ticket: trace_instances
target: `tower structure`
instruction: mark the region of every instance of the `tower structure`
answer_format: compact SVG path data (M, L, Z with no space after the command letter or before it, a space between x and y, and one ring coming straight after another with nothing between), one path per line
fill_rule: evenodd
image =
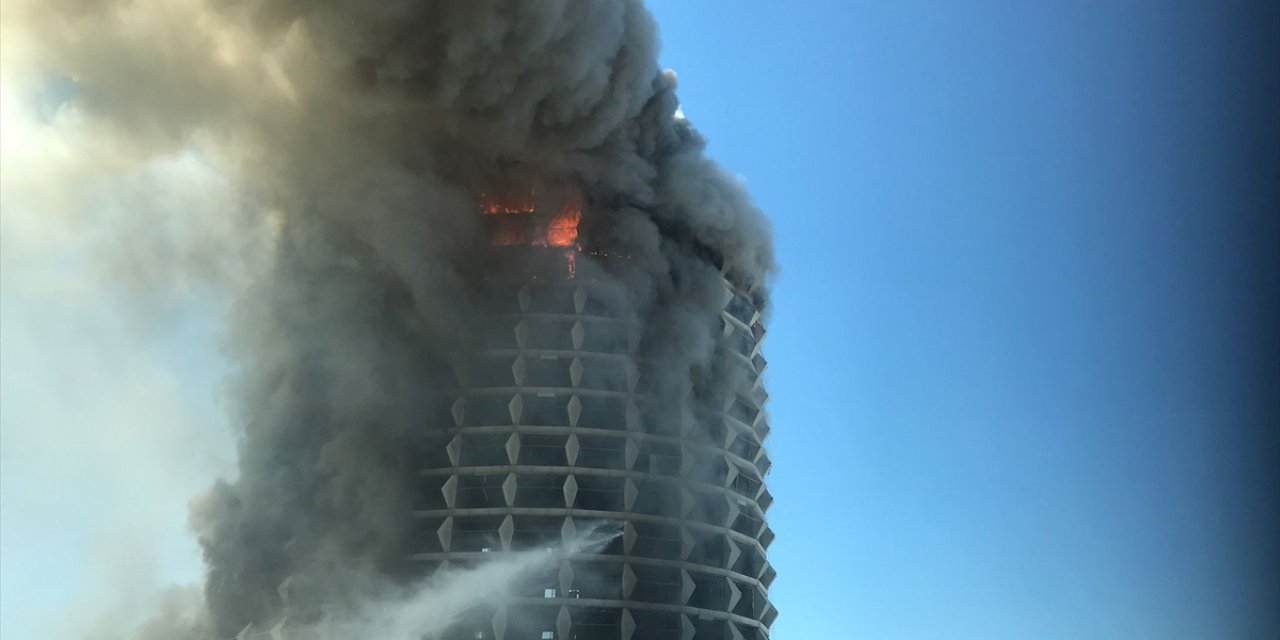
M513 594L469 611L442 640L764 640L776 613L766 595L775 574L765 553L774 535L763 519L772 499L762 481L771 464L762 444L769 429L762 409L767 396L759 379L767 363L758 352L763 335L758 298L722 277L717 355L726 379L712 398L694 401L695 411L669 411L645 377L662 375L645 367L645 329L617 303L615 286L576 267L580 257L594 251L577 234L583 213L580 197L563 197L549 205L519 198L484 196L481 207L495 260L518 255L515 269L496 268L486 274L487 312L477 323L444 424L437 424L420 460L414 560L424 571L483 563L495 554L561 546L591 527L621 532L602 548L568 554L520 583Z

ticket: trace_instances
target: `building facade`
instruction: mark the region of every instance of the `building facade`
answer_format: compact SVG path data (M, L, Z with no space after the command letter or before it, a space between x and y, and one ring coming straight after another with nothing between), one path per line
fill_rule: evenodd
M416 516L421 546L412 557L429 573L438 567L479 564L495 554L571 544L587 529L621 533L596 549L568 554L522 582L510 596L470 611L443 640L696 640L765 639L776 614L766 595L775 574L765 557L773 535L763 517L772 499L762 481L771 464L762 444L769 429L762 410L766 396L760 378L766 365L758 350L764 333L754 296L722 278L720 357L735 369L732 389L681 418L654 405L642 376L641 326L617 313L607 285L575 272L576 233L566 241L565 224L543 223L547 234L559 233L561 242L538 243L544 231L510 231L530 209L503 213L489 233L501 245L520 245L520 250L562 252L570 268L498 277L490 288L492 313L479 321L469 359L457 370L460 387L452 403L451 420L438 428L422 459Z

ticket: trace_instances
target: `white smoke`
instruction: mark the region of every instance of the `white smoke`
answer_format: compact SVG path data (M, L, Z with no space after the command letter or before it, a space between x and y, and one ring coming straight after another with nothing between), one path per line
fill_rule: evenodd
M256 259L232 247L255 242L252 227L229 228L235 221L220 214L236 208L237 195L229 180L190 151L124 162L78 106L71 85L52 75L40 78L8 56L8 41L0 70L0 511L0 637L121 638L158 610L162 592L174 582L198 582L202 573L200 550L186 523L190 500L218 477L234 473L234 441L224 402L230 366L217 350L232 292L249 281Z

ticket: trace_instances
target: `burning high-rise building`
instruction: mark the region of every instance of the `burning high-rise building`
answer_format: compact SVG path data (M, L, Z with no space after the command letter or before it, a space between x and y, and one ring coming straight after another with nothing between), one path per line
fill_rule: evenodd
M237 472L196 501L192 519L207 568L199 611L155 620L147 639L295 638L306 629L360 628L345 636L399 640L430 634L487 639L723 640L766 637L775 613L765 596L774 574L767 561L765 419L759 348L773 257L767 223L740 185L704 156L702 139L679 112L675 74L658 68L656 28L639 0L514 1L510 0L185 0L48 0L5 14L28 25L22 53L46 75L74 79L77 121L104 165L126 171L179 154L224 179L236 196L193 225L163 197L147 204L166 213L121 234L195 241L129 261L131 275L145 275L149 255L186 278L226 286L237 302L226 335L238 369L231 395L239 446ZM460 589L439 591L450 577L472 580ZM519 581L501 568L529 569Z

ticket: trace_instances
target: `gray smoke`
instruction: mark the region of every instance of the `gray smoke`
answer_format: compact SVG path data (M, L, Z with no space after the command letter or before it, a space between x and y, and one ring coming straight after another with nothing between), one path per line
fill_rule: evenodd
M239 364L236 423L240 426L239 475L201 496L192 516L208 564L204 611L177 602L142 637L229 637L250 623L269 626L285 611L294 617L319 616L322 608L369 602L415 579L405 573L414 454L427 416L439 413L437 390L447 388L463 337L485 300L476 248L483 242L475 195L499 181L577 185L588 202L584 233L606 253L627 257L605 266L581 255L578 274L615 284L619 306L644 328L642 378L679 421L722 399L736 383L720 362L721 273L765 303L772 256L767 224L738 184L703 155L704 141L677 113L675 76L657 68L657 37L652 19L639 1L367 0L35 0L8 5L5 55L21 55L33 68L74 79L77 100L115 162L129 163L195 148L232 180L241 201L216 215L235 221L226 237L206 237L201 263L151 265L157 271L186 270L218 283L224 266L208 258L211 248L258 246L236 235L271 231L262 267L241 292L231 336ZM287 606L276 589L289 577Z

